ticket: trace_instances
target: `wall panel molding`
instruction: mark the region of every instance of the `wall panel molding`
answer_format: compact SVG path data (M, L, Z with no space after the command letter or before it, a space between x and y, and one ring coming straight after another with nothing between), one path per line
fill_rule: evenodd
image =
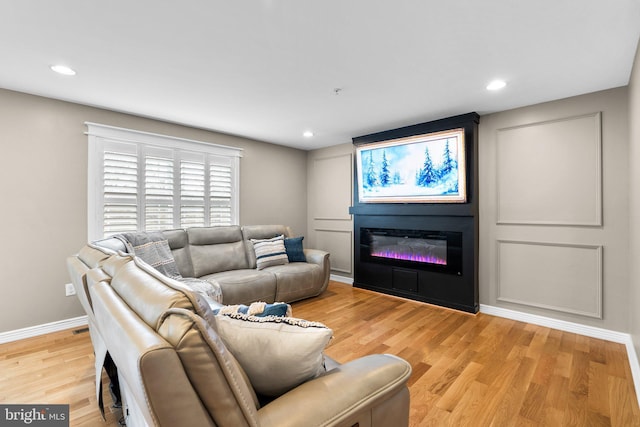
M314 210L313 215L314 220L352 221L348 209L352 202L352 188L344 186L344 182L351 182L353 173L353 155L349 153L340 155L317 158L313 160L314 178L314 188L312 194Z
M563 225L568 226L602 226L602 143L601 112L499 129L496 132L496 180L497 224Z
M321 228L315 228L314 231L316 235L317 248L330 252L331 271L334 271L349 274L353 274L353 263L352 259L353 247L353 234L352 230L341 230Z
M603 255L603 247L599 245L589 245L510 240L496 240L497 266L496 270L497 300L505 302L595 318L602 319Z

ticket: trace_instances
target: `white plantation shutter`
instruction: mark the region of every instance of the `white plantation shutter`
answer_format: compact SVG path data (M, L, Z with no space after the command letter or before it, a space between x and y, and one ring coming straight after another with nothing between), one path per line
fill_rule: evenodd
M145 229L150 231L174 228L173 214L174 204L174 165L173 152L170 150L161 150L155 149L148 152L145 156L145 167L144 171L145 181L144 196L145 194Z
M239 160L242 151L236 148L140 132L90 123L86 123L88 127L89 143L89 239L93 240L117 233L147 230L147 231L199 226L239 224Z
M181 228L197 226L203 226L208 223L205 217L205 205L206 181L204 155L201 159L193 158L197 156L192 155L190 160L182 160L180 166L181 207L180 216Z
M118 148L111 144L104 152L103 163L103 196L104 200L102 210L104 225L104 234L108 235L131 231L136 231L138 222L138 205L137 201L138 181L138 169L136 147L129 144L124 144Z
M233 192L232 179L232 169L230 165L225 164L225 159L219 158L211 158L209 170L210 196L210 225L229 225L233 223L233 219L232 196Z

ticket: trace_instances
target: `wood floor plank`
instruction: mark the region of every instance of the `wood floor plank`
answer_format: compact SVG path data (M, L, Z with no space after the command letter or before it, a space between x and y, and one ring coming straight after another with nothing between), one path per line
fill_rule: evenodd
M334 332L334 337L326 350L327 355L343 363L370 353L383 352L399 355L412 365L413 373L408 383L411 397L410 426L603 426L640 427L640 412L624 345L483 314L473 315L359 289L332 281L327 291L321 296L292 304L294 316L326 323ZM57 403L70 404L71 425L117 427L121 412L112 408L109 392L104 393L107 422L102 421L95 399L93 373L94 358L88 333L72 334L70 330L0 345L0 403Z

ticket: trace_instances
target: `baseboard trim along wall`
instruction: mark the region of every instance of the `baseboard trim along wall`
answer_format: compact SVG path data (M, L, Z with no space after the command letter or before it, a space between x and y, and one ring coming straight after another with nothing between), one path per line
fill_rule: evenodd
M88 323L87 315L74 318L29 327L0 333L0 344L47 334L73 328L86 326Z
M480 304L480 312L487 314L542 326L582 335L614 342L624 344L626 348L639 406L640 404L640 363L637 356L632 338L630 334L594 327L579 324L521 312L482 304Z
M335 274L330 274L330 280L334 281L351 285L353 285L353 278L348 277Z

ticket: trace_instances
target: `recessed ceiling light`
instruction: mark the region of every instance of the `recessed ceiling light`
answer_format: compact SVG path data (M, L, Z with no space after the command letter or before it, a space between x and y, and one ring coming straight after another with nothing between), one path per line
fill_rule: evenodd
M314 136L314 133L311 131L305 131L303 134L304 137L306 138L310 138Z
M76 71L64 65L52 65L50 68L57 73L64 75L71 76L75 75Z
M505 87L506 86L506 82L502 80L495 80L491 82L486 86L487 91L488 90L493 91L501 89Z

